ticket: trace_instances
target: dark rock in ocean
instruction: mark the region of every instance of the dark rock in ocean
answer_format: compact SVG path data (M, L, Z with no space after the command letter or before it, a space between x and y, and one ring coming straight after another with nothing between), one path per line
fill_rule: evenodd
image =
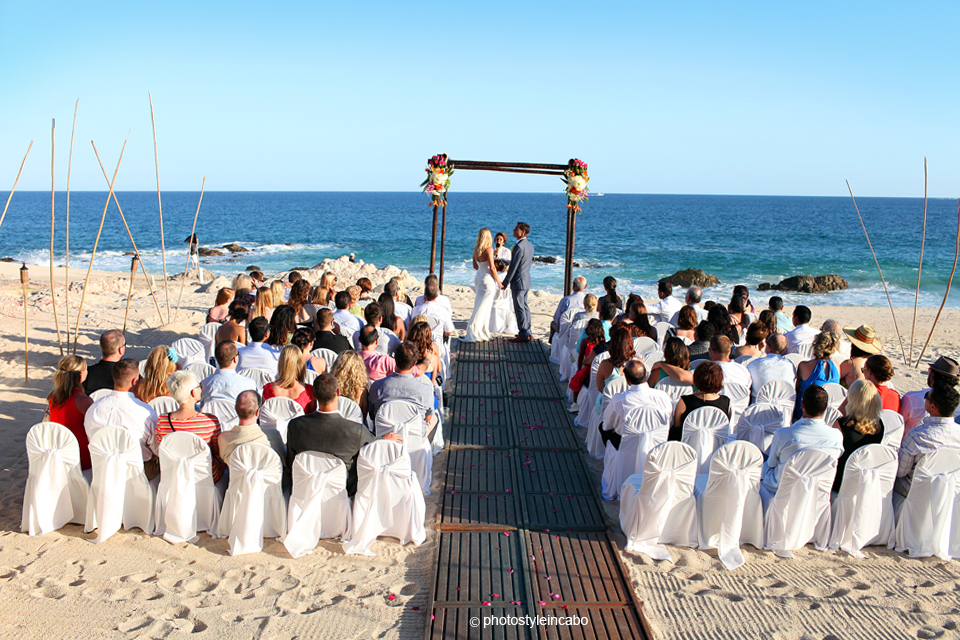
M849 286L846 280L836 274L827 274L829 275L818 276L814 278L817 287L824 292L838 290L845 290Z
M698 269L685 269L677 272L660 280L668 282L675 286L686 288L693 286L697 286L703 288L714 286L720 284L720 280L715 276Z
M254 265L249 265L251 266L246 267L246 271L250 272L253 271L261 271L261 267Z
M218 250L205 248L200 247L198 251L199 256L204 257L216 257L223 256L224 252Z
M248 252L249 250L235 243L231 243L222 247L232 253Z
M0 262L11 263L15 262L17 261L10 257L2 257L4 258L0 258Z
M554 264L558 261L556 257L548 256L533 256L533 262L543 263L548 264Z
M576 262L573 262L573 267L578 268L581 266L580 263Z
M761 283L758 287L758 291L768 291L772 289L772 287L771 283Z
M137 254L134 252L126 252L122 255L125 256L134 256Z
M233 258L232 258L225 260L228 262L237 262L237 260Z
M285 246L291 247L294 246L294 243L285 243L284 247Z
M781 281L779 284L767 287L769 289L758 288L762 291L767 290L787 291L791 292L819 294L837 290L848 289L848 284L841 276L834 274L829 274L815 277L803 275L794 276Z

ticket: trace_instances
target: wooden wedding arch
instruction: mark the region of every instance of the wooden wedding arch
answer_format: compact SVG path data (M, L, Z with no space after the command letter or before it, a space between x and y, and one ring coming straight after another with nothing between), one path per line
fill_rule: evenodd
M589 178L586 178L586 165L578 160L572 159L566 164L515 163L509 162L492 162L448 159L444 156L434 156L432 160L442 157L445 165L449 167L448 175L455 170L494 171L512 173L550 175L558 176L566 182L572 177L575 167L583 167L584 185ZM567 225L566 232L564 274L564 296L569 295L572 290L572 274L576 227L576 216L580 211L579 202L586 199L586 188L578 189L571 196L571 188L568 183ZM436 273L437 234L438 218L441 219L439 269L438 279L441 290L443 286L445 240L447 209L446 194L448 189L444 188L438 196L434 195L431 205L433 212L430 258L430 274Z

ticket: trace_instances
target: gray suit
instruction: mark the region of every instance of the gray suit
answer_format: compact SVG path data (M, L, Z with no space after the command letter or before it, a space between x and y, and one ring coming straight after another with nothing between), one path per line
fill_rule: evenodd
M518 241L512 252L510 266L503 280L504 284L510 286L519 330L520 338L532 337L531 326L531 316L527 301L527 293L531 286L530 270L532 263L534 250L533 246L526 237Z

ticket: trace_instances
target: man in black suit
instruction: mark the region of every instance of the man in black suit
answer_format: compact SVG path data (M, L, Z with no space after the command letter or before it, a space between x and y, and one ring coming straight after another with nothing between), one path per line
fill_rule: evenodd
M89 395L99 389L114 389L113 374L113 369L117 362L122 359L125 353L125 338L122 332L114 329L104 332L101 336L99 342L102 358L99 362L88 367L87 377L83 385L85 394Z
M340 394L337 378L325 372L317 377L312 385L318 406L315 412L292 419L289 423L287 434L287 455L284 468L284 486L290 486L292 479L292 466L297 454L306 451L314 451L334 455L343 461L347 470L347 494L352 498L357 488L357 460L360 448L376 439L364 425L343 418L337 410L337 400ZM387 434L384 439L402 442L402 438L397 434Z
M328 308L322 308L318 311L317 320L320 330L316 335L314 343L314 349L325 348L335 352L338 356L344 351L352 348L350 341L342 335L333 331L334 323L333 312Z

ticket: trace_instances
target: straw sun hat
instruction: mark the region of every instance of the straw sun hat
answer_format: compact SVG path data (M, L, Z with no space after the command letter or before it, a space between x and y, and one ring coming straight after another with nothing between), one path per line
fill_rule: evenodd
M872 354L879 354L882 350L882 345L876 337L875 331L873 327L868 325L862 325L855 328L851 326L843 328L844 333L847 335L851 342L864 352Z

